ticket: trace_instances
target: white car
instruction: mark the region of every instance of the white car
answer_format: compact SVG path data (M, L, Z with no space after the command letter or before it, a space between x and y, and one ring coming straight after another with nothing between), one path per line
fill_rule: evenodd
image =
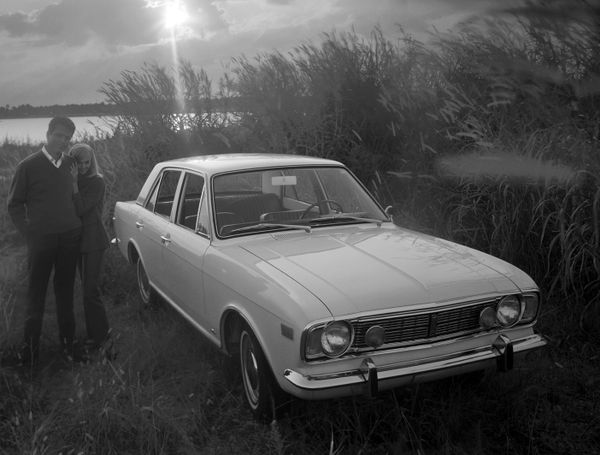
M229 355L238 357L246 400L258 419L270 419L287 393L303 399L319 399L362 394L489 368L509 370L517 356L546 345L545 339L533 331L540 307L539 287L526 273L501 260L468 247L396 226L391 218L353 174L340 162L297 155L230 154L184 158L156 164L135 201L116 202L114 224L117 243L123 255L136 267L141 300L147 303L159 296L168 302L207 338Z

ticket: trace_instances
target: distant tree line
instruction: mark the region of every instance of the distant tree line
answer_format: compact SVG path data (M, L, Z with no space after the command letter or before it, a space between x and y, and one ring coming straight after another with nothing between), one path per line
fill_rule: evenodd
M77 104L56 105L42 106L33 106L29 104L24 104L17 106L6 105L0 108L0 118L15 118L38 117L69 116L86 116L111 115L116 113L116 107L113 105L102 102L103 103Z
M4 106L0 106L0 118L6 119L11 118L29 118L42 117L65 116L79 117L84 116L100 116L165 112L165 102L155 103L149 102L142 105L139 103L124 103L118 104L101 102L99 103L75 104L40 106L33 106L29 104L24 104L17 106L11 106L7 104ZM214 99L210 102L216 110L225 105L231 106L230 102L225 100ZM175 113L181 109L174 103L170 110Z

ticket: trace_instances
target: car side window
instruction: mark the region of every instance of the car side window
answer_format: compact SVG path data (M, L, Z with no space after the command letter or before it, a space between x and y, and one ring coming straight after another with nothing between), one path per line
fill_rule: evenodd
M190 229L195 230L197 222L199 209L204 187L204 178L198 174L186 173L180 200L176 224L183 226Z
M163 174L162 178L158 187L156 197L153 195L150 199L149 206L152 205L154 213L167 217L170 217L171 212L181 172L182 171L166 170Z

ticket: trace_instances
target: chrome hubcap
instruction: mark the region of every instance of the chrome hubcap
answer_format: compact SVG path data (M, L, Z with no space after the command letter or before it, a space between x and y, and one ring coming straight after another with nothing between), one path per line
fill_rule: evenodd
M138 285L141 297L144 303L148 303L150 296L150 291L149 287L150 287L148 278L140 259L138 263L137 271Z

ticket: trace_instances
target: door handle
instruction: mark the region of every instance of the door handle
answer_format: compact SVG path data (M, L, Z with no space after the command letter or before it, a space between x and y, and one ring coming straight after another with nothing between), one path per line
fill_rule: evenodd
M166 235L161 235L160 237L163 244L163 245L167 245L171 243L171 239L169 234L164 234Z
M139 229L143 228L144 224L144 223L138 220L138 221L135 222L136 227Z

